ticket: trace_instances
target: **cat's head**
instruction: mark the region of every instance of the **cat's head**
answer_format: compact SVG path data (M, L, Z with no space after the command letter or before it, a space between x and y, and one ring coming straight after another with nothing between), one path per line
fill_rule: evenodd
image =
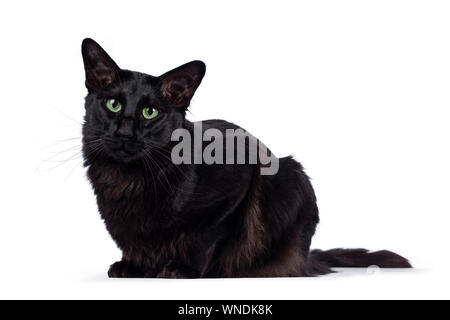
M83 147L85 158L92 161L97 157L108 158L112 160L127 163L143 158L147 152L169 145L172 132L181 126L188 106L205 73L205 64L200 61L192 61L157 77L138 72L121 69L100 46L93 39L85 39L82 44L82 50L88 93L85 104L86 112L83 128Z

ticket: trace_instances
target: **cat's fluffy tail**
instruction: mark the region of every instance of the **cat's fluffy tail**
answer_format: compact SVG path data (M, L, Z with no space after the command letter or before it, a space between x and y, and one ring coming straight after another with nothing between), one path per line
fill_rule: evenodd
M356 267L360 268L372 266L377 266L381 268L410 268L412 267L408 260L397 254L386 250L371 252L365 249L333 249L325 251L317 250L312 250L309 255L309 274L312 276L325 274L333 272L331 268L336 267Z

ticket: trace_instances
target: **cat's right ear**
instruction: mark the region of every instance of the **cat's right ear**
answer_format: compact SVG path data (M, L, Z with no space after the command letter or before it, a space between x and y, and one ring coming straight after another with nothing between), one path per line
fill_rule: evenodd
M114 61L113 61L102 47L92 39L87 38L82 41L82 53L86 77L86 86L89 92L95 92L103 90L119 79L119 71L120 69Z

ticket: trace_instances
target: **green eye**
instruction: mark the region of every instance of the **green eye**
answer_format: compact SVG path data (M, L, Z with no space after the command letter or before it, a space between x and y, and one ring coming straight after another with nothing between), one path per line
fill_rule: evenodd
M122 108L122 106L118 100L114 99L108 99L106 102L106 106L110 111L115 113L119 112Z
M146 119L151 119L155 118L158 114L158 110L156 108L152 107L147 107L142 110L143 117Z

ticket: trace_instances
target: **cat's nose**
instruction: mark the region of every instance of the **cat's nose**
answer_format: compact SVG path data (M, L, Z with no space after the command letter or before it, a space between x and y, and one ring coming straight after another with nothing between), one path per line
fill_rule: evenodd
M133 125L133 121L131 120L123 120L120 126L117 130L116 133L119 137L128 139L133 137L134 136Z

